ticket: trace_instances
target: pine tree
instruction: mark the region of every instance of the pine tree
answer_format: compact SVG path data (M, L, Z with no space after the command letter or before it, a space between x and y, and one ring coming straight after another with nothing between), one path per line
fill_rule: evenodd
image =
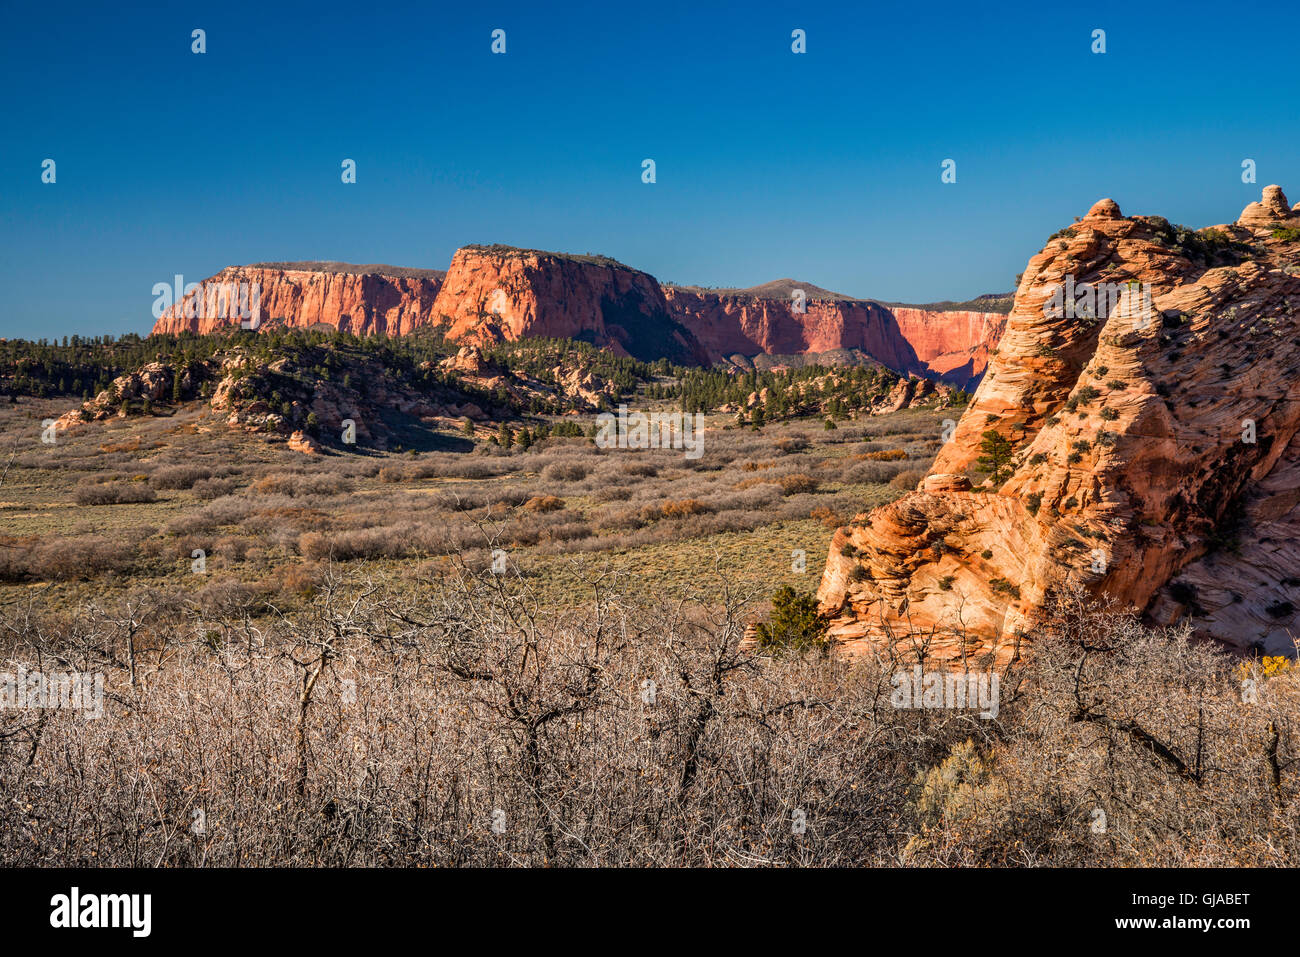
M988 430L983 433L979 447L981 453L976 464L980 470L989 474L996 485L1011 475L1011 461L1014 448L1009 440L994 430Z

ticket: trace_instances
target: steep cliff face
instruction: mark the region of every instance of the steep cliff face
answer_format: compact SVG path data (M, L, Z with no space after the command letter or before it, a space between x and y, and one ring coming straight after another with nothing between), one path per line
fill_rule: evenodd
M671 288L664 290L670 307L684 325L690 328L715 359L735 354L794 354L857 347L896 371L915 371L920 362L886 310L872 303L844 300L806 300L803 313L797 313L791 299L761 299L730 295L720 296Z
M922 367L921 372L962 388L974 388L985 372L991 352L997 347L1007 322L1007 316L996 313L968 311L940 311L903 307L890 307L891 312L901 334L915 352Z
M935 660L1006 661L1032 632L1050 590L1073 583L1167 622L1189 616L1200 633L1237 647L1289 653L1300 596L1300 555L1293 533L1300 529L1300 393L1294 384L1300 359L1300 206L1292 210L1274 186L1236 222L1194 233L1155 217L1123 217L1116 203L1104 199L1030 260L1000 343L979 389L920 488L837 531L819 591L823 611L835 617L834 636L861 649L910 632L930 635L926 653ZM1007 441L1005 466L995 451L990 433Z
M154 334L188 332L203 334L241 323L240 309L230 304L247 305L249 312L260 305L260 326L284 325L304 328L320 323L359 335L381 334L402 335L433 322L433 308L444 274L440 271L381 266L352 266L342 263L273 263L229 267L200 284L200 288L165 310L153 328Z
M890 308L870 301L839 298L806 298L803 312L797 312L792 297L766 298L758 295L667 287L664 294L676 318L693 332L715 361L739 354L743 356L818 353L841 349L858 349L897 371L938 377L963 389L978 381L1005 324L1006 317L996 313L944 312L900 307ZM767 285L783 289L799 286L786 279Z
M646 360L666 357L678 362L707 363L708 357L693 335L670 314L663 292L655 278L604 257L568 255L500 246L468 246L457 251L433 309L440 322L448 325L447 338L472 345L537 337L578 339Z
M255 318L257 328L324 324L359 335L406 335L422 327L440 326L451 340L480 345L529 337L575 338L646 360L666 357L681 363L705 365L733 357L815 355L856 350L900 372L934 377L959 388L970 389L979 381L1007 319L996 313L887 306L840 296L810 284L781 279L752 289L716 292L661 286L653 277L604 257L561 254L499 246L468 246L455 253L449 272L339 263L266 263L226 268L162 313L152 332L205 334ZM796 288L807 292L804 312L796 312L791 295Z

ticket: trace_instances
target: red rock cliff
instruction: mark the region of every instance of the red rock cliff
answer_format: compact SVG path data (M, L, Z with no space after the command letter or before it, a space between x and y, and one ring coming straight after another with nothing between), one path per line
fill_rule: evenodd
M800 314L789 297L777 299L667 287L664 291L673 314L694 333L715 361L737 354L751 357L758 354L785 355L841 349L860 349L896 371L935 376L962 388L977 382L1004 328L1006 317L997 313L936 311L903 307L887 307L870 301L839 298L807 299Z
M938 311L904 307L890 307L901 334L916 353L923 368L923 373L964 388L973 388L984 374L992 351L996 349L1006 325L1007 316L997 313L970 311Z
M219 301L224 289L258 288L261 324L306 327L320 323L357 334L405 335L423 326L441 325L452 340L475 344L528 337L576 338L644 359L667 357L679 362L705 364L735 355L794 355L855 348L897 371L935 377L961 388L974 388L1005 325L1005 317L995 313L927 310L843 298L811 286L804 312L797 312L785 290L801 285L785 279L754 290L717 293L662 286L651 276L604 257L559 254L500 246L469 246L456 252L449 272L329 263L271 263L228 268L203 282L200 289L165 311L154 327L154 333L209 332L240 322L240 316Z
M692 334L672 317L660 286L653 277L605 257L568 255L500 246L470 246L457 250L433 310L441 322L449 324L448 339L474 344L531 337L576 338L645 360L666 357L681 362L706 363L709 359Z
M259 286L261 324L306 327L320 323L359 335L379 334L402 335L433 322L433 308L443 274L434 270L418 270L379 266L351 266L339 263L267 264L229 267L200 284L200 288L166 310L153 327L153 333L178 333L182 331L206 334L241 321L236 309L222 308L221 287L243 284ZM238 293L250 307L254 304L251 293Z

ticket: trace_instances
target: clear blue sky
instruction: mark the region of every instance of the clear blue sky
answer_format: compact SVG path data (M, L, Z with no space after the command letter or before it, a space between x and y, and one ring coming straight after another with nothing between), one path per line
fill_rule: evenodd
M461 244L492 242L608 255L676 283L747 286L786 275L858 296L905 301L953 300L1006 289L1049 235L1107 195L1129 213L1155 213L1196 227L1230 220L1270 182L1300 198L1300 72L1294 50L1300 31L1297 3L890 4L506 3L219 3L43 5L8 1L0 34L0 279L4 284L0 337L148 331L154 282L203 279L230 263L324 258L444 269ZM1258 184L1242 184L1240 163L1247 156L1258 163ZM507 54L490 53L491 30L507 30ZM344 158L358 162L357 184L339 182ZM191 54L192 29L207 30L207 53ZM941 162L957 160L957 184L940 183ZM1107 30L1107 53L1089 52L1094 28ZM807 54L789 50L794 28L807 30ZM57 183L40 183L44 158L57 161ZM642 159L657 163L657 184L641 183Z

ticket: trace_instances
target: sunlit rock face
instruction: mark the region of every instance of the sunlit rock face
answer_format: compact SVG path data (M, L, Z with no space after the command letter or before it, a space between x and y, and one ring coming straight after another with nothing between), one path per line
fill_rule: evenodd
M1300 367L1300 216L1273 186L1234 223L1191 232L1157 217L1124 217L1115 202L1103 199L1029 261L1001 338L978 390L920 488L837 531L818 594L823 611L834 617L833 635L853 651L877 650L908 632L929 634L925 654L938 661L1004 662L1033 641L1036 623L1051 589L1072 583L1166 623L1188 618L1201 634L1237 648L1291 654L1300 586L1296 533L1300 528L1300 391L1295 384ZM1011 451L1003 474L991 481L985 433L1005 438Z
M434 304L442 283L442 271L380 266L351 266L341 263L301 263L297 264L265 264L229 267L199 284L199 288L165 310L155 324L152 332L176 334L185 331L204 335L230 326L305 327L321 324L359 335L404 335L434 322ZM253 309L257 310L256 324L251 321Z

